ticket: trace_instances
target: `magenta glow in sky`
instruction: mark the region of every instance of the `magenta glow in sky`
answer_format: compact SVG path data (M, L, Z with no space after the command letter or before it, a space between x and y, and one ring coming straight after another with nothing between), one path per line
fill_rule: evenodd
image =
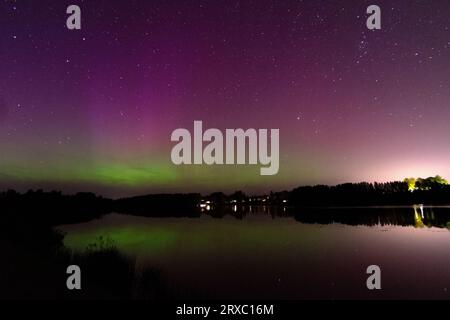
M371 31L366 28L366 9L372 2L325 1L34 1L0 2L0 183L2 188L53 188L71 191L89 190L116 195L163 191L207 191L243 189L249 192L285 189L304 184L394 180L410 176L450 175L450 5L448 1L377 1L382 13L382 30ZM255 166L213 166L179 167L172 164L170 133L177 128L191 128L194 120L200 120L209 128L280 128L280 168L277 176L261 177ZM71 4L79 4L82 14L82 30L69 31L66 27L66 7Z

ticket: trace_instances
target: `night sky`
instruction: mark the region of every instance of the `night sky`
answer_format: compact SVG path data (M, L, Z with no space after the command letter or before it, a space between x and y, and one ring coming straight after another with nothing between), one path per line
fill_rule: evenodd
M450 2L446 0L420 1L266 1L166 1L94 1L0 0L0 188L26 189L31 188L58 189L69 192L92 191L106 195L119 196L150 192L202 192L243 190L250 193L287 189L305 184L397 180L408 176L425 177L438 174L450 179ZM174 166L170 160L171 132L177 128L193 129L193 120L202 120L204 128L280 128L280 169L277 176L259 176L259 166ZM371 31L366 28L366 7L372 4L381 6L382 30ZM74 3L81 7L82 29L70 31L66 27L66 7Z

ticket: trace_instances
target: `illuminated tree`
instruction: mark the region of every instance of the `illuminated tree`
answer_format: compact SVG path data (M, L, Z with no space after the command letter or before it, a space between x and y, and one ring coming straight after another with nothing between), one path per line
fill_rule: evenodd
M414 191L416 188L416 178L405 178L404 181L408 186L408 190L410 191Z

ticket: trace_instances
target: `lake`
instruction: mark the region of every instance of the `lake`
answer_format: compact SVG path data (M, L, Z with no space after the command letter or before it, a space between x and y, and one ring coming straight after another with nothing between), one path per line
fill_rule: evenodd
M81 251L101 238L113 243L120 251L136 259L137 268L150 267L160 270L170 289L183 298L240 299L344 299L348 298L381 299L450 299L450 207L395 207L298 209L262 207L233 208L223 213L205 211L197 218L158 218L111 214L87 223L62 226L58 228L66 233L64 242L67 247ZM366 267L374 264L381 267L381 290L368 290L366 286Z

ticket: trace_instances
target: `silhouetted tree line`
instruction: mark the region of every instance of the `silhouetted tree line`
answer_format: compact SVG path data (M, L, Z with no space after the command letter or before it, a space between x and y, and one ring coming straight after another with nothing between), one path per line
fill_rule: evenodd
M221 192L215 192L202 199L210 201L214 206L214 210L218 207L229 205L237 205L238 207L246 205L273 205L295 207L318 207L341 206L367 206L400 205L427 204L431 205L450 204L450 185L446 184L447 181L437 176L424 179L419 178L413 180L413 186L409 178L404 181L399 181L380 183L370 183L366 182L356 183L347 183L334 186L321 185L311 186L304 186L298 187L290 191L272 192L267 196L248 196L241 191L237 191L230 195L226 195Z
M215 192L211 194L204 197L202 198L206 201L210 201L216 205L220 206L222 205L226 205L234 203L238 204L248 202L249 198L244 192L239 190L240 191L235 191L234 193L227 195L225 193L221 192Z
M105 214L116 212L126 214L145 216L196 216L200 215L199 206L201 198L200 194L159 194L134 197L115 200L104 198L93 193L78 193L74 195L65 195L58 191L45 192L41 190L34 191L32 190L22 194L13 190L0 193L0 207L3 214L3 220L7 219L10 223L12 219L21 220L34 221L38 224L54 226L58 225L85 222L100 217Z
M370 183L363 182L361 183L349 183L332 186L327 186L323 185L299 187L291 191L288 197L290 205L301 207L302 206L368 206L391 205L434 204L450 204L450 186L442 184L437 184L433 185L427 189L410 191L406 182Z
M58 191L46 192L40 190L27 192L22 194L12 190L0 193L0 205L3 221L24 220L51 226L89 221L111 212L134 215L153 217L164 217L168 216L181 217L195 217L201 214L201 205L207 203L219 218L228 211L219 208L233 206L235 212L242 212L241 207L252 205L268 205L296 207L369 206L427 204L433 205L450 204L450 186L433 178L417 180L415 189L411 189L411 181L378 183L349 183L332 186L323 185L298 187L291 191L273 192L266 196L247 196L243 191L237 191L229 195L219 192L213 193L204 197L197 193L183 194L158 194L139 196L114 200L101 197L91 193L78 193L74 195L64 195Z
M75 223L88 221L110 212L112 208L113 201L96 195L92 193L78 193L74 195L64 195L59 191L45 192L41 190L33 191L31 190L25 193L21 194L13 190L9 190L0 194L0 206L4 215L10 215L18 219L24 218L30 221L35 221L35 223L47 225L55 225Z

